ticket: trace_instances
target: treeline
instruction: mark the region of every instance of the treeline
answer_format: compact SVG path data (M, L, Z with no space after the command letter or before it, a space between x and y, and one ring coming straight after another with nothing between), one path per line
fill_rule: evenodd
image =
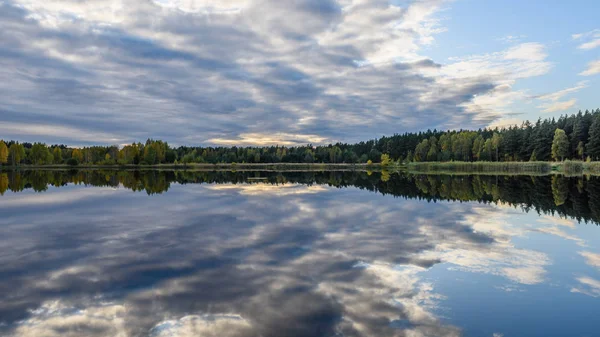
M354 187L397 197L426 200L431 202L444 201L473 201L485 203L499 203L508 204L530 211L573 218L582 221L600 224L600 177L566 177L557 175L532 177L526 176L469 176L394 174L383 172L341 172L337 171L323 172L239 172L217 171L213 172L183 171L167 171L147 170L143 171L113 170L73 170L69 171L43 170L25 170L0 173L0 196L8 191L19 192L29 188L39 192L46 191L50 185L58 187L73 183L91 186L120 188L121 187L150 194L158 194L167 192L173 183L184 184L271 184L275 185L291 183L327 185L337 187ZM258 181L250 178L262 177Z
M569 159L595 161L600 159L600 108L554 119L539 120L534 124L527 121L520 126L498 129L480 129L476 131L447 131L429 130L425 132L397 134L392 136L353 144L340 143L323 146L310 145L291 147L276 146L262 147L196 147L182 146L175 148L160 140L149 139L144 143L135 143L121 147L117 146L95 146L80 148L70 148L64 145L48 145L41 143L21 143L0 141L0 164L15 166L23 164L38 165L80 165L145 165L207 163L211 164L224 163L365 163L369 162L378 163L385 159L396 162L454 161L544 161Z

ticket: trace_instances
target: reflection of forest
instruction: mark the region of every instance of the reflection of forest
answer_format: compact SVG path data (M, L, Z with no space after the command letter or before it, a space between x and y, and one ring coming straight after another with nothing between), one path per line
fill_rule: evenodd
M167 192L171 183L188 184L215 183L242 184L280 184L291 183L327 185L337 187L355 187L398 197L423 199L429 201L447 200L460 201L499 202L521 207L527 211L534 210L540 213L550 213L574 218L578 220L600 224L600 177L595 177L531 176L476 176L422 175L357 172L230 172L223 171L207 172L181 171L119 171L103 170L49 171L36 171L6 172L0 173L0 195L9 190L15 192L31 189L37 192L46 191L49 185L57 187L71 183L89 186L123 187L136 191L144 191L149 194Z

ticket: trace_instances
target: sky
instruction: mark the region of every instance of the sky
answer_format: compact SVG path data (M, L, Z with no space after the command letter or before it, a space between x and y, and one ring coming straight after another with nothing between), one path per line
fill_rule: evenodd
M174 145L289 145L355 142L398 133L436 129L463 129L502 126L600 107L596 96L600 88L600 25L597 20L600 4L597 0L550 1L482 0L225 0L0 0L0 138L31 142L62 143L73 146L125 144L150 138L165 140Z

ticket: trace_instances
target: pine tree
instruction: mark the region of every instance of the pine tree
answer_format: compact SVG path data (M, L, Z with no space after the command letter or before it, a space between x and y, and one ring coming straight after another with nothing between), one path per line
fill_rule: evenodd
M590 128L589 135L589 140L586 146L588 155L594 160L598 160L600 157L600 114L597 114L594 118L593 122Z

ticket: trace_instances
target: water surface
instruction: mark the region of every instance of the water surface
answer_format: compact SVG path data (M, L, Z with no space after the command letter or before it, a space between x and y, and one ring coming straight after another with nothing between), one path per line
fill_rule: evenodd
M321 172L204 172L27 171L0 174L0 336L217 336L221 337L274 336L597 336L596 313L600 307L600 178L459 176L421 176L383 173Z

